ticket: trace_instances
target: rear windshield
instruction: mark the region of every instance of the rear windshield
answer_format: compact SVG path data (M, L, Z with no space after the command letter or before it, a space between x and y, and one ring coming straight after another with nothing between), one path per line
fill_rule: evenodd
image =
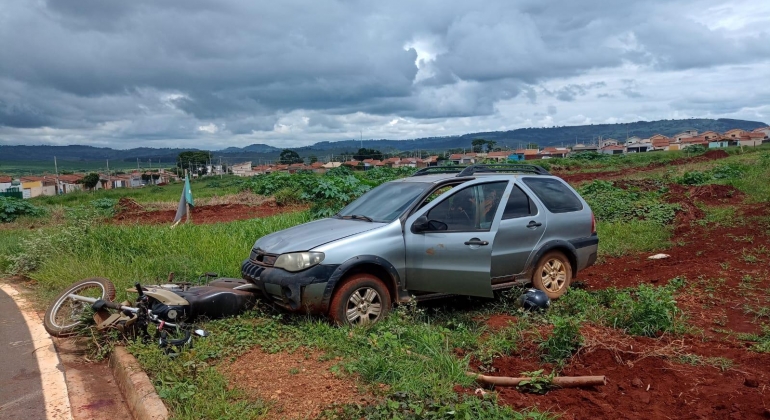
M541 178L527 177L522 180L537 196L551 213L562 213L578 211L584 209L580 200L570 188L559 180L551 178Z

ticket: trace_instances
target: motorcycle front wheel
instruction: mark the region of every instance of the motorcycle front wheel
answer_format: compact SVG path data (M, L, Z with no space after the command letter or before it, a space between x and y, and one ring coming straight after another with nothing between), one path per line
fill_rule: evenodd
M73 284L59 295L45 313L44 322L44 327L49 334L55 337L61 337L73 335L76 331L78 326L82 324L84 315L91 304L73 299L69 297L70 294L109 301L114 301L116 294L116 290L114 284L109 280L105 278L88 278Z

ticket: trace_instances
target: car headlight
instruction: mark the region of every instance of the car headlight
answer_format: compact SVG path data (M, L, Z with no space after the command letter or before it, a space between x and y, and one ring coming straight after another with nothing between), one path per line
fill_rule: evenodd
M275 261L274 266L292 272L300 271L321 263L324 258L324 254L320 252L300 252L296 253L282 254Z

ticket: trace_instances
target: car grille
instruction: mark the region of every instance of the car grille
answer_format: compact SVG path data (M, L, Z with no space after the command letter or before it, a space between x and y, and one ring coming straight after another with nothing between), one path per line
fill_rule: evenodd
M273 254L269 254L258 248L256 249L252 249L250 256L250 260L256 264L261 266L268 267L272 267L274 264L278 256Z
M251 260L246 260L242 265L241 269L242 277L247 280L254 282L259 281L260 275L265 269L265 267L254 264Z

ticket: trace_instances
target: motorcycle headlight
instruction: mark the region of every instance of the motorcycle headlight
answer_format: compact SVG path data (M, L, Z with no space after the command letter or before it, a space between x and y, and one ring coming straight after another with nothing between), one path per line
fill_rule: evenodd
M324 254L320 252L300 252L296 253L282 254L275 261L274 266L291 272L295 272L303 270L318 264L322 262L324 258Z

